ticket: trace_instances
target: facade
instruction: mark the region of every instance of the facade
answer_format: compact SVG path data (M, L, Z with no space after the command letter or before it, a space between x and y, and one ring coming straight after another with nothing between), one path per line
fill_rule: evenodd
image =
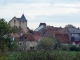
M18 40L19 51L20 50L36 50L38 42L38 41L40 37L39 35L35 35L30 33L29 34L25 34L21 36Z
M27 21L24 15L24 14L20 17L22 18L18 18L14 17L9 21L9 23L11 27L22 28L26 34L27 30Z
M80 29L78 28L68 28L69 32L70 32L71 40L72 44L78 46L79 46L80 42Z

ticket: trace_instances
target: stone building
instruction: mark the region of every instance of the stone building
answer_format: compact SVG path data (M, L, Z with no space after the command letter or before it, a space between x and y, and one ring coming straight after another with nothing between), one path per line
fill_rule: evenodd
M22 18L18 18L14 17L9 21L9 23L11 27L22 28L26 34L27 30L27 21L24 15L24 14L20 17Z
M19 51L20 50L36 50L37 48L38 41L40 38L40 36L38 35L33 34L29 33L30 34L25 34L21 36L18 40Z

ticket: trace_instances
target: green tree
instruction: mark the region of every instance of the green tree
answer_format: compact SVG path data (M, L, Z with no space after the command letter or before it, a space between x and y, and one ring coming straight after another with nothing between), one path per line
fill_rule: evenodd
M10 27L7 22L3 19L0 19L0 50L3 52L8 51L12 49L12 42L13 42L10 37L10 33L12 32Z
M42 38L38 43L38 49L49 50L51 50L56 49L59 43L57 41L53 36L49 35L49 36Z
M19 28L13 27L12 29L11 27L11 32L14 33L18 32Z
M69 24L64 27L66 28L76 28L76 26Z

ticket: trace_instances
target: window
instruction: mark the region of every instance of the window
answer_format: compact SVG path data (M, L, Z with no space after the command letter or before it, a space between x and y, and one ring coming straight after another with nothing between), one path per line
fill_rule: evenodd
M21 26L21 21L20 24Z
M16 26L15 26L16 28L18 27Z
M34 50L34 47L30 47L30 50Z
M18 27L14 25L14 28L16 28Z
M22 43L19 43L19 45L22 45Z
M27 38L26 36L25 39Z
M22 38L21 36L20 39Z
M20 28L22 27L20 26L19 26Z
M14 25L16 22L16 20L14 20Z

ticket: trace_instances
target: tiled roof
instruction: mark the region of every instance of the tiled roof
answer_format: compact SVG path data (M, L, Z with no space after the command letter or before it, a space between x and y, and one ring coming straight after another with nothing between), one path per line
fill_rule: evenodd
M19 41L25 41L23 40L30 41L36 41L41 37L38 35L34 35L30 33L31 34L25 34L20 37Z
M26 18L25 18L24 14L20 17L22 18L17 18L18 21L27 22Z
M69 39L69 36L66 34L56 34L55 37L57 39L62 43L71 43Z

